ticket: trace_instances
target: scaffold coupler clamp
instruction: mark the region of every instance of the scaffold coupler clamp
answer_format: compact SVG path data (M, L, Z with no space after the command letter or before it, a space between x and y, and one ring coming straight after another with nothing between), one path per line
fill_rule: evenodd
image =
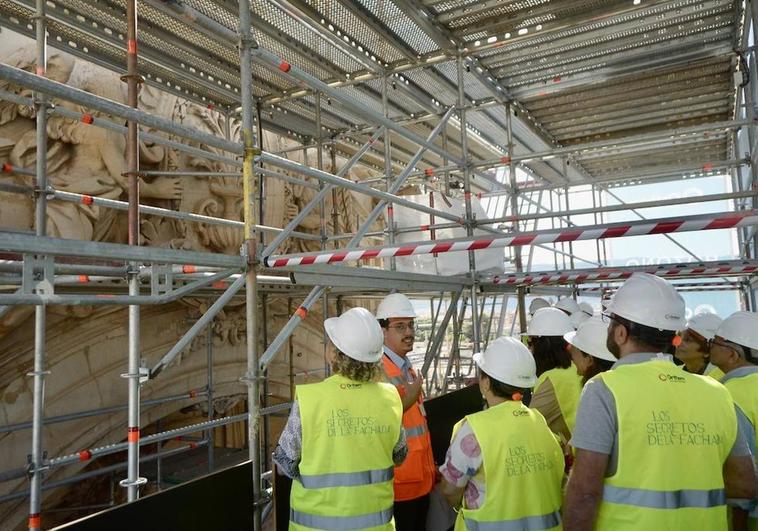
M43 474L51 468L48 462L47 458L48 456L47 451L43 451L42 460L42 464L37 468L32 460L31 454L27 455L26 472L30 479L34 474L38 473Z
M256 266L260 264L260 258L258 255L258 240L254 238L250 238L244 241L240 251L241 255L245 261L246 268L250 268Z

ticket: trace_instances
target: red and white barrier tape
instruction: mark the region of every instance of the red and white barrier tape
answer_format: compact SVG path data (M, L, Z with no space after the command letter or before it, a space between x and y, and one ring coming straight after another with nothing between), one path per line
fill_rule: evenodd
M572 241L605 239L632 236L733 228L750 225L758 225L758 212L754 211L718 213L711 216L694 216L676 219L646 220L638 222L584 228L578 227L556 231L525 233L478 239L467 239L411 243L400 246L380 247L351 250L339 250L301 255L268 256L263 258L264 265L271 268L300 265L325 264L354 261L360 261L379 258L476 250Z

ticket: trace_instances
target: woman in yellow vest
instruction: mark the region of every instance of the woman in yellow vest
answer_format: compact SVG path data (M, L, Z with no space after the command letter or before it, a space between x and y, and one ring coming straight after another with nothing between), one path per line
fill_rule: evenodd
M378 363L382 355L383 333L373 314L363 308L354 308L335 318L326 319L324 326L333 346L328 355L334 375L319 383L298 386L289 418L273 456L280 471L293 479L289 530L335 530L352 529L393 530L393 466L401 463L408 451L402 426L402 403L393 385L374 381L381 370Z
M709 376L719 381L724 374L718 367L710 363L710 353L708 349L708 341L713 338L722 321L720 317L712 313L701 313L693 317L688 321L684 330L680 333L675 352L675 357L683 363L682 369L689 373Z
M563 442L569 441L573 430L581 387L581 378L572 362L563 335L574 330L568 315L557 308L544 308L536 311L529 323L526 335L528 344L536 363L536 373L538 378L530 404L530 408L538 410L545 418L551 430L559 436Z
M452 507L460 507L454 530L537 530L560 529L561 486L564 464L561 448L542 415L521 402L522 394L536 383L535 362L529 351L517 339L504 337L493 341L484 353L476 353L473 358L479 369L479 387L489 406L486 410L466 417L456 426L445 463L440 469L443 478L441 490Z
M600 317L592 317L581 323L576 331L571 331L564 335L574 365L582 378L581 382L582 386L590 379L600 373L610 369L617 359L607 348L607 326Z
M756 459L756 440L758 436L758 359L756 352L758 348L758 314L750 312L736 312L723 321L709 343L712 363L725 373L720 382L728 389L738 409L738 420L747 423L746 435L754 459ZM731 504L738 509L733 513L734 521L749 515L748 523L750 531L758 531L758 498L750 503L741 502L736 500Z

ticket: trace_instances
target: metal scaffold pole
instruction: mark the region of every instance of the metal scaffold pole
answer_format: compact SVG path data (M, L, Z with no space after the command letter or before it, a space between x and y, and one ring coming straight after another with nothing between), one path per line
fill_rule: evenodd
M131 502L139 499L139 487L147 481L139 476L140 426L140 305L130 304L128 310L128 372L122 376L128 381L128 426L127 430L128 454L127 478L119 483L127 489L127 500ZM132 119L127 122L126 159L128 186L128 245L139 246L139 155L138 122ZM126 2L127 20L127 74L121 78L127 83L127 105L135 110L138 106L138 95L141 79L138 73L137 29L138 19L136 0L130 0ZM131 262L127 273L129 297L138 296L140 291L139 266L138 262Z
M254 104L252 88L252 49L257 46L252 34L252 14L249 0L239 0L239 36L242 118L242 137L244 150L243 173L244 237L244 252L247 258L246 279L246 343L247 371L243 379L248 389L248 431L249 457L252 465L253 495L252 505L254 530L260 531L262 502L261 493L260 431L260 370L258 362L257 336L258 324L258 289L256 273L257 252L254 210L255 186L254 163L255 155L261 152L256 147L254 131Z
M512 128L512 110L510 104L506 104L507 133L508 155L508 159L509 169L508 173L511 190L510 197L511 215L516 217L520 214L518 206L518 188L515 163L513 159L514 153L514 148ZM525 289L519 288L517 292L517 308L519 319L520 332L525 332L527 327L526 318ZM513 249L514 262L517 274L523 272L523 268L521 248L522 247L518 246ZM514 221L514 232L518 232L518 221Z
M472 237L475 220L472 212L471 195L471 170L468 149L468 140L466 118L463 56L459 53L457 60L458 100L459 124L461 135L461 146L463 166L461 169L463 176L464 194L465 216L467 236ZM477 293L476 260L474 251L468 251L469 273L472 284L470 293L472 308L472 334L473 352L479 352L480 336L480 326L477 311Z
M41 529L41 491L44 467L43 438L43 429L46 365L46 305L35 306L34 365L30 374L33 378L33 413L30 496L28 527L31 531ZM47 201L46 195L47 179L47 107L45 94L36 93L36 174L35 191L36 195L35 232L36 236L46 236ZM46 0L36 0L36 33L37 59L36 75L46 77L47 61L46 20ZM45 275L43 281L47 282L53 280L47 278L48 267L44 267Z

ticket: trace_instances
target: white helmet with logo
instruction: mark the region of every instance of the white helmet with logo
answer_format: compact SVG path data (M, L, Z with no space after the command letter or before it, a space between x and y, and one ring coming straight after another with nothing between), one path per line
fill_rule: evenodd
M569 332L563 336L566 341L578 349L587 354L600 359L614 362L618 359L606 348L607 333L608 325L602 321L601 317L592 317L581 323L577 331Z
M729 341L748 348L758 350L758 314L753 312L739 311L732 314L723 321L717 330L715 335Z
M723 320L717 315L713 313L708 312L695 315L686 323L686 328L692 330L701 336L706 339L711 339L715 336L717 331Z
M367 309L359 307L348 310L338 317L325 319L324 326L329 338L339 351L358 361L371 363L380 361L383 354L383 345L384 339L382 330L375 316Z
M479 368L489 376L502 383L519 388L533 388L536 382L536 365L533 357L529 350L517 339L510 337L500 337L490 343L487 349L482 353L475 353L472 358Z
M399 318L415 318L416 314L412 304L408 297L400 293L393 293L386 296L380 303L377 309L376 316L377 319Z
M573 298L565 297L560 299L554 304L554 308L565 311L570 315L576 312L580 311L580 306Z
M685 325L685 304L683 299L670 283L660 277L646 273L635 273L618 289L608 305L606 311L635 323L660 330L671 331L681 330Z
M526 335L534 337L547 336L556 336L561 337L568 332L574 329L571 323L569 316L556 308L552 307L538 310L531 319L528 325L526 333L521 335Z

